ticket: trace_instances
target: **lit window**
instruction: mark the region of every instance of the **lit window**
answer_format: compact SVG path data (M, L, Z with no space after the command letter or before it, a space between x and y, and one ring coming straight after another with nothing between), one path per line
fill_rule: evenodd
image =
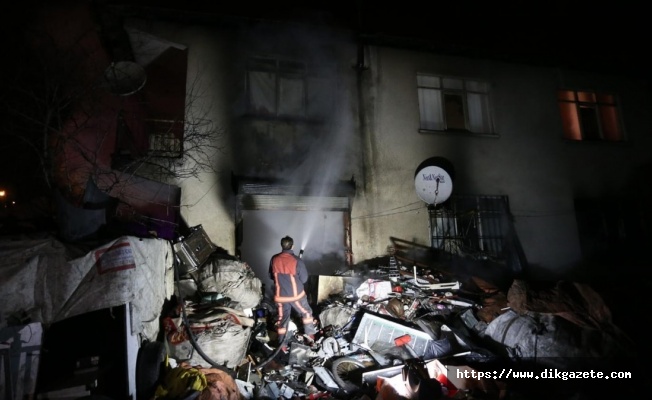
M565 139L579 141L623 141L624 137L615 95L583 91L559 90L558 95L559 104L563 126L563 134Z
M254 58L250 60L247 76L247 91L249 112L258 116L283 117L304 117L306 108L306 76L305 65L299 62L266 58Z
M461 131L477 133L493 133L489 104L489 85L484 82L455 78L449 78L423 74L417 74L417 80L420 116L420 129L427 131Z

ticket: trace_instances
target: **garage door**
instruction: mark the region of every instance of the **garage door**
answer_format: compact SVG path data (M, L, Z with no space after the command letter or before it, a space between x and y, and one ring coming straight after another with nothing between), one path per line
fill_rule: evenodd
M295 253L298 254L301 248L305 249L303 259L311 275L331 275L338 269L346 269L346 264L345 213L338 211L300 211L278 210L247 210L243 212L242 229L242 240L240 251L242 260L248 263L265 285L267 293L271 294L271 282L267 273L271 256L281 251L280 242L281 238L287 235L291 236L295 241Z
M241 259L249 264L265 286L266 293L271 294L272 282L269 278L268 271L270 258L281 250L280 243L281 238L287 235L293 237L295 244L294 253L298 254L300 249L305 249L303 258L311 275L328 275L347 268L347 256L350 246L347 234L350 230L350 199L354 186L352 182L341 185L333 185L321 191L321 196L310 195L310 187L292 186L271 182L255 182L240 180L237 184L237 198L238 248Z

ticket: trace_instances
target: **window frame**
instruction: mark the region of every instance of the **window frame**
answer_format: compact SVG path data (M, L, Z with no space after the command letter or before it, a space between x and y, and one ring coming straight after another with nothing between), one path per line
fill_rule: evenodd
M306 63L302 61L292 59L273 56L250 56L248 59L245 78L246 113L251 116L263 118L278 119L305 119L308 111L308 67ZM272 75L274 93L269 99L274 103L268 113L262 112L255 103L256 100L252 98L252 89L254 84L252 81L252 73L267 73ZM289 96L296 96L296 102L292 102L298 111L284 110L282 106L284 104L283 97L284 93L283 88L288 89L290 86L282 84L285 79L288 83L295 82L300 82L299 95L293 94L291 89Z
M419 110L419 133L426 133L464 133L474 135L496 136L492 107L491 84L483 80L421 72L416 72ZM447 107L446 97L456 96L460 98L462 102L461 106L463 127L459 124L453 125L450 118L453 114L451 109ZM481 103L479 119L483 126L480 130L472 127L470 101L470 95L479 96ZM426 107L435 107L431 114L442 121L427 121L428 116L424 115ZM436 100L430 104L424 104L428 97L427 92L436 93ZM428 123L440 124L441 128L427 126ZM451 84L457 84L461 87L452 87ZM429 85L428 80L434 83Z
M557 99L562 125L562 136L564 140L572 142L611 143L622 143L627 141L619 96L615 93L604 91L598 91L582 89L573 89L563 88L557 90ZM595 131L586 127L589 122L595 124ZM586 117L591 117L590 122ZM589 109L592 115L588 114ZM608 127L609 123L613 126Z
M181 158L184 150L183 143L183 126L182 122L175 120L153 119L146 119L145 122L149 126L148 141L148 154L155 157L170 158Z
M453 195L439 207L429 208L430 247L449 255L464 255L483 260L488 259L504 261L510 258L510 253L516 253L516 249L512 248L513 241L510 218L509 196L504 195Z

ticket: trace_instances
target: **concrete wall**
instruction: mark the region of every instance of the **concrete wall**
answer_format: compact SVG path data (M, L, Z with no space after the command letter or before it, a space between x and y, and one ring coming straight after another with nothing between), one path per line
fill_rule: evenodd
M420 205L413 186L414 171L421 161L433 156L446 157L456 167L453 194L508 195L518 234L533 272L560 272L575 265L581 258L573 201L576 196L601 196L623 190L627 180L637 167L650 159L651 142L648 93L645 85L640 82L582 73L564 73L554 69L442 56L387 48L371 48L368 74L365 78L367 91L364 109L368 114L365 136L369 137L366 148L369 165L366 182L368 189L354 205L354 254L363 259L384 253L391 236L429 246L428 221L425 205ZM496 136L447 133L419 133L419 114L416 80L417 72L483 80L491 84L491 99ZM563 140L556 91L561 88L612 91L620 95L628 139L628 143L574 143ZM379 215L369 220L366 215Z
M341 33L321 30L313 26L244 22L226 27L219 23L194 26L136 19L128 22L128 26L189 47L187 116L197 115L211 122L213 128L221 131L214 139L222 149L215 159L217 173L209 172L176 183L182 188L181 215L190 226L202 224L210 238L218 245L232 254L236 254L235 199L232 187L232 175L282 179L297 185L310 185L317 196L329 182L348 180L359 174L359 147L356 130L355 73L353 67L356 55L355 44ZM305 120L263 119L247 114L245 81L247 60L252 56L302 61L306 64L308 88L308 111ZM273 251L277 252L278 238L273 238Z
M229 35L206 26L195 26L133 19L127 22L127 26L153 35L160 39L166 40L188 47L188 61L186 119L192 123L201 124L204 130L212 132L212 143L221 149L215 156L213 170L202 171L198 176L186 178L174 183L181 187L181 216L189 226L202 225L209 236L216 245L233 253L235 244L233 195L230 186L233 154L229 149L234 145L231 141L232 121L229 89L232 85L228 53Z
M426 246L430 245L427 208L414 191L414 172L421 162L436 155L449 159L455 167L454 194L508 195L518 235L533 270L563 272L582 259L573 200L579 196L600 196L622 190L637 167L650 162L651 134L649 90L640 82L628 79L564 72L554 69L454 57L379 47L365 48L365 69L358 88L356 47L352 37L299 27L259 26L223 30L209 26L194 28L139 21L134 25L189 47L188 88L199 88L191 104L225 132L217 138L224 150L216 161L219 172L180 182L183 192L182 215L190 225L202 224L216 245L235 253L234 200L230 185L230 173L295 179L302 185L320 177L326 179L355 179L357 186L352 211L353 260L357 262L386 255L391 236ZM243 119L245 59L252 54L304 59L312 67L313 81L321 84L321 108L316 114L317 124ZM491 83L491 102L496 135L420 133L416 76L418 72L477 79ZM614 91L620 95L628 142L624 143L574 143L563 140L556 91L561 88Z

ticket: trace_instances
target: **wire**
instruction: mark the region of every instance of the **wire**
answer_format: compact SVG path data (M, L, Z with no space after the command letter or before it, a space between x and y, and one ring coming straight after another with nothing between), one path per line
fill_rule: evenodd
M524 218L528 218L547 217L552 216L573 215L577 213L573 210L566 210L568 211L561 210L559 211L541 212L538 213L535 211L522 210L524 211L520 211L512 212L511 216L515 217ZM518 212L523 212L521 213Z
M279 343L278 347L272 352L268 358L258 363L256 367L257 372L258 371L262 371L262 368L270 362L279 354L283 347L284 346L288 343L289 339L292 335L294 331L290 331L292 332L286 332L286 333L281 343Z
M188 333L188 337L194 349L199 353L202 358L212 366L217 369L221 370L226 373L233 378L235 378L235 372L227 368L222 365L217 363L208 356L204 352L196 341L194 334L191 329L187 317L184 298L181 294L182 293L181 289L178 285L180 280L179 273L179 266L175 256L174 271L175 269L175 278L177 285L177 289L179 293L179 297L181 305L181 314L184 326L185 326Z
M354 217L350 218L353 220L358 219L367 219L372 218L389 216L403 213L415 211L423 209L423 206L406 210L394 212L389 213L392 211L397 210L402 208L411 206L418 203L423 203L421 202L415 202L403 206L397 207L373 214L369 214L361 216Z

